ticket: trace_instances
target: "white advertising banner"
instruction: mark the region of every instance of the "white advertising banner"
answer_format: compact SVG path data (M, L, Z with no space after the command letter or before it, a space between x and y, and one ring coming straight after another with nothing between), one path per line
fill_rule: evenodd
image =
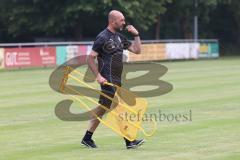
M167 43L166 45L166 49L167 59L196 59L198 58L199 48L199 43Z

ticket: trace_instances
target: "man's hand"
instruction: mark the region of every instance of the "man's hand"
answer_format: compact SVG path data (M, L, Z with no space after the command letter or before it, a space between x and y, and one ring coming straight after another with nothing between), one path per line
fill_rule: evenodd
M126 28L128 32L129 32L134 36L138 36L139 34L139 33L135 27L131 25L127 25Z
M100 73L98 73L97 75L97 79L96 77L98 83L101 84L103 84L108 81L103 77L102 77Z
M129 46L128 50L136 54L140 54L141 52L141 41L139 35L139 33L136 28L131 25L127 25L126 27L127 31L131 33L134 37L134 39L133 43Z

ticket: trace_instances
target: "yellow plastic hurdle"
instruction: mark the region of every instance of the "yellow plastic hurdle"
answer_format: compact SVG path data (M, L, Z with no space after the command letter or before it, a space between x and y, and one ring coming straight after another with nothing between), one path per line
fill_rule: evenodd
M142 120L143 116L147 109L147 101L143 98L141 98L124 88L111 83L105 83L105 85L109 85L116 88L116 95L112 98L98 90L93 87L85 82L79 79L71 73L74 73L82 77L85 75L69 66L64 66L63 71L63 78L60 84L59 88L62 93L67 93L65 90L66 88L77 94L87 100L99 106L108 112L105 118L99 117L99 115L92 110L86 103L75 95L69 95L72 99L78 102L86 109L92 113L100 122L106 126L111 129L119 135L131 141L136 139L138 130L141 130L145 136L152 136L156 131L157 125L155 120L152 119L148 121L152 123L152 129L150 132L146 132L142 126ZM88 97L76 90L72 87L66 85L69 78L75 80L76 82L96 91L96 92L112 101L112 105L109 109L106 106L100 105L97 101L92 98ZM128 102L131 101L131 106ZM122 116L125 115L125 118Z

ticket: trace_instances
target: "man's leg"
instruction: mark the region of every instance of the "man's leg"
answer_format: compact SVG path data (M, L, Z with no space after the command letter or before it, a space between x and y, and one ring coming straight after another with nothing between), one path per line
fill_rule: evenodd
M98 126L100 122L97 118L94 118L90 120L89 121L88 131L93 133L96 129ZM96 113L100 118L103 116L106 111L100 106L98 106L97 109L98 109Z
M100 122L95 116L94 118L89 121L89 125L84 137L83 136L82 143L83 144L88 147L95 148L97 147L92 139L92 136L98 126ZM105 113L107 111L103 108L106 107L109 109L110 109L112 102L112 100L111 100L105 96L101 95L100 96L99 101L100 107L99 105L95 111L95 114L99 117L101 118ZM113 87L105 85L102 85L101 88L103 93L112 98L114 98L115 90Z

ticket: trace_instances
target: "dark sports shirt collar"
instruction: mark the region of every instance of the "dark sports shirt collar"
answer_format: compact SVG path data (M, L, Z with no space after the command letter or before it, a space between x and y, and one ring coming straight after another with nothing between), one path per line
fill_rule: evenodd
M118 33L116 32L112 32L107 26L106 30L112 34L115 35Z

